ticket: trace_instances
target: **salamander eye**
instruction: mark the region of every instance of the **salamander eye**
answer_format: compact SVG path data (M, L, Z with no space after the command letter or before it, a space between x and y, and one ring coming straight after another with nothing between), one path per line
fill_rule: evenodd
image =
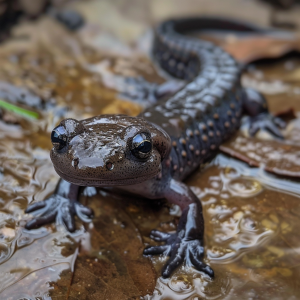
M51 134L51 141L53 145L56 150L60 150L64 148L67 144L68 139L66 130L63 126L59 126L55 128L54 129Z
M144 133L140 133L135 136L132 141L132 150L131 150L134 156L135 156L142 159L149 157L150 153L151 155L152 148L152 144L151 139L148 134Z

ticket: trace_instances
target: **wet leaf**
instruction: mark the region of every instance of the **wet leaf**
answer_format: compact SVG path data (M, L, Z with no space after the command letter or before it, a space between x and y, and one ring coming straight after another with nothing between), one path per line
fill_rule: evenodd
M256 138L245 137L241 133L237 133L234 137L220 146L220 150L230 155L246 162L251 166L260 167L267 171L280 175L295 177L300 177L300 145L288 143L288 140L282 142L275 140L264 140Z
M93 223L80 228L78 232L65 236L49 225L47 237L34 237L34 232L23 232L18 236L25 223L24 209L28 202L43 200L53 192L58 179L49 160L49 132L64 117L84 118L101 113L114 113L139 114L142 103L121 100L144 100L146 82L142 80L124 81L122 77L143 77L146 81L158 83L163 81L155 71L149 60L141 55L140 49L145 52L150 49L150 39L137 37L148 28L173 13L179 16L190 13L213 13L217 10L242 19L248 16L267 25L269 15L267 9L252 1L243 1L243 10L238 0L219 1L211 0L200 6L192 1L155 1L141 2L134 0L116 4L111 1L75 1L86 17L87 23L81 32L71 34L48 17L21 24L14 31L14 38L1 45L0 62L0 79L16 87L24 87L52 108L42 112L44 117L31 123L14 126L0 122L0 256L3 261L1 265L0 284L7 287L0 296L5 299L40 298L60 300L64 299L150 299L154 300L171 299L254 299L263 296L267 299L299 299L298 276L300 267L299 250L299 184L278 178L220 154L211 166L202 171L198 170L187 181L202 201L205 220L205 259L215 270L216 276L213 281L192 269L178 268L171 280L157 279L166 258L162 257L145 258L141 253L147 244L156 245L149 237L150 230L174 231L179 218L169 214L169 208L163 201L159 203L122 195L117 199L105 193L81 200L92 206L95 212ZM284 60L279 68L251 66L258 90L267 94L272 113L294 106L296 111L299 92L297 84L299 63ZM273 155L271 167L297 173L297 160L295 149L299 147L299 125L284 133L289 143L255 139L235 142L239 149L230 144L236 152L246 146L251 159L260 163L268 162ZM234 55L244 61L266 56L280 55L293 47L292 41L282 42L255 36L243 39L229 37L222 41ZM49 266L41 260L32 261L41 255L49 261ZM276 160L276 155L284 155L283 161ZM61 264L55 264L54 258L60 259ZM120 40L131 41L127 45ZM180 212L175 207L172 212ZM285 157L288 152L292 157Z
M144 243L142 243L141 236L131 218L126 212L124 200L117 200L109 196L104 196L98 195L93 197L90 206L95 210L95 216L93 220L93 226L89 229L82 239L81 252L76 261L76 264L71 279L69 273L65 272L59 281L52 283L54 289L50 294L54 296L61 293L77 299L125 299L136 299L153 291L157 275L149 259L143 256Z

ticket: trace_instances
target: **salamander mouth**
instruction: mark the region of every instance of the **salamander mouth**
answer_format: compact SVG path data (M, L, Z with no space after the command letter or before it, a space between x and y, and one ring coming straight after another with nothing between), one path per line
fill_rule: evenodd
M120 179L109 179L87 178L82 178L74 176L70 176L59 170L58 168L54 167L58 175L65 180L73 184L80 186L92 186L96 187L115 186L120 186L124 185L137 184L154 177L161 171L159 170L156 172L151 173L144 176L140 176L136 177Z

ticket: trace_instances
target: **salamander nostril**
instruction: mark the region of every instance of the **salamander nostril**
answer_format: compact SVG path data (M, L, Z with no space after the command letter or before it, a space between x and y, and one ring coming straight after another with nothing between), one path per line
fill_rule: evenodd
M109 170L113 170L114 166L114 164L110 162L107 162L106 164L106 168Z

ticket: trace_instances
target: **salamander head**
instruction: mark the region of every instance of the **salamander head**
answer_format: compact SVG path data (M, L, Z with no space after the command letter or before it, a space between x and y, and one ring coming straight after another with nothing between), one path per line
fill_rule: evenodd
M53 146L50 156L56 171L63 179L80 186L108 186L127 185L139 183L156 176L161 170L161 162L165 157L169 155L171 145L169 136L160 128L153 124L146 121L142 118L138 117L131 117L124 115L103 115L80 121L72 119L65 119L52 131L51 138Z

